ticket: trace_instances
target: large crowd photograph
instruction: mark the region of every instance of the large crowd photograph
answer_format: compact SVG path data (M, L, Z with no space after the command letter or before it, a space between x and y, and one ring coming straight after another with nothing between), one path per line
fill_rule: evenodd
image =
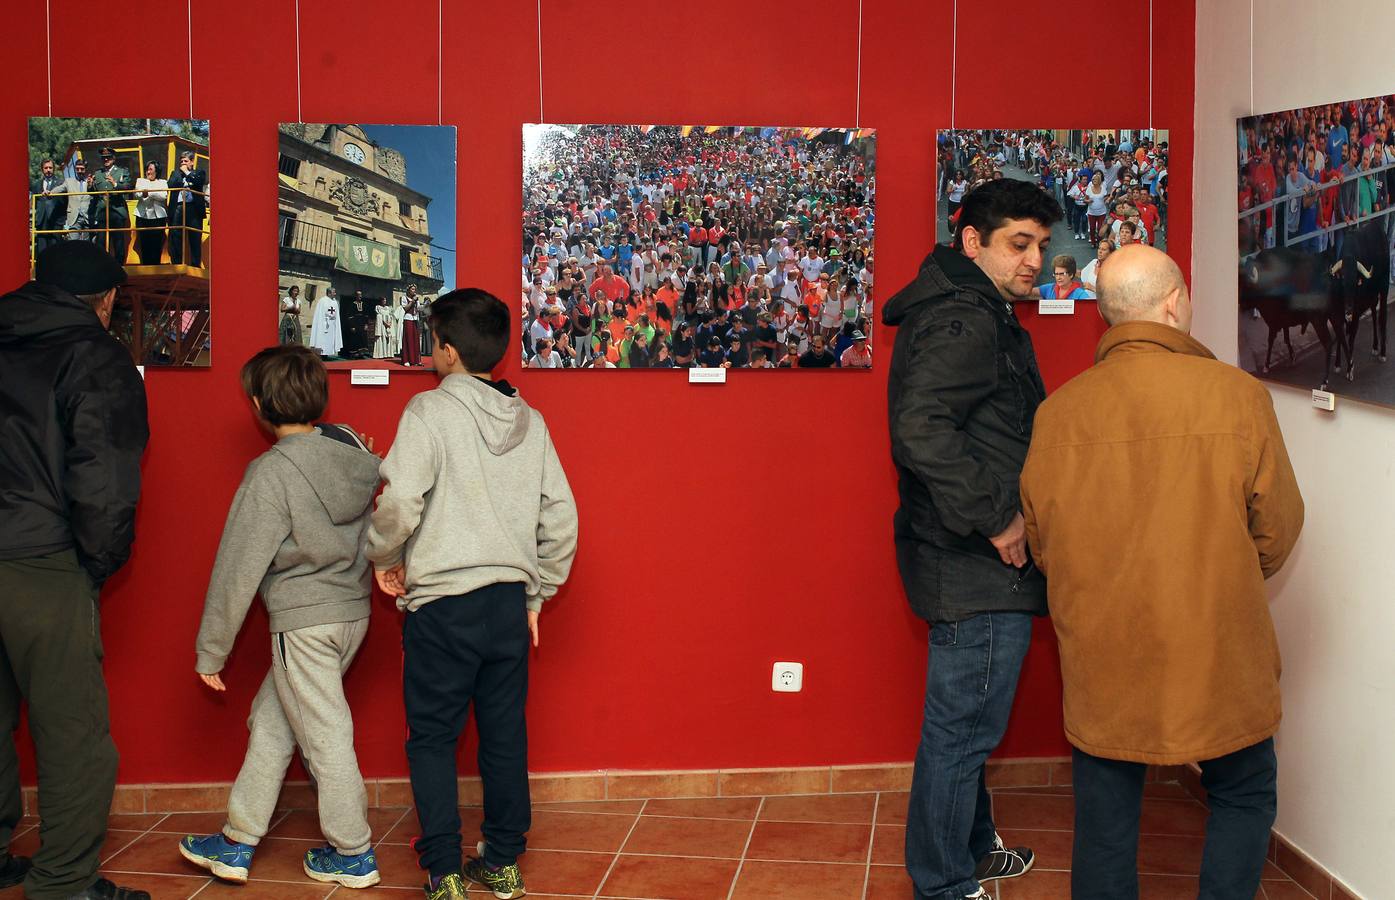
M30 249L31 271L44 250L66 241L90 241L102 248L125 268L127 280L118 290L110 331L127 348L137 366L209 366L211 361L210 263L208 249L211 231L209 122L195 119L38 117L28 120Z
M279 127L278 180L278 343L312 347L332 370L370 368L432 371L431 304L436 297L454 289L456 222L456 131L452 126L282 123Z
M1262 378L1306 389L1322 389L1367 402L1395 406L1395 366L1386 365L1387 306L1391 275L1391 214L1395 197L1395 96L1385 95L1240 118L1237 123L1239 290L1239 362L1242 368Z
M523 127L523 190L520 360L529 368L871 368L877 139L873 129L715 126L530 124Z
M984 183L1005 178L1033 183L1057 200L1064 218L1053 228L1048 259L1043 260L1041 281L1032 297L1043 299L1095 299L1095 272L1112 251L1133 242L1167 250L1168 170L1168 130L1076 129L941 130L937 135L936 228L940 243L953 243L958 221L957 215L965 194Z

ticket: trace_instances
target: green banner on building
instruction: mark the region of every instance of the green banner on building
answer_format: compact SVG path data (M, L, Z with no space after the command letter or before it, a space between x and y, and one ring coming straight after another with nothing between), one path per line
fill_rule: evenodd
M336 268L356 274L395 281L401 280L400 255L397 248L378 242L348 234L335 233Z

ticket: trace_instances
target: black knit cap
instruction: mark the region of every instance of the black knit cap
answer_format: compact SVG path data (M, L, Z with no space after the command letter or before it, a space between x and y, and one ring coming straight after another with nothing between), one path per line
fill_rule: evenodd
M43 251L36 260L35 278L37 282L57 287L74 295L99 294L127 281L126 271L107 252L94 243L86 240L70 240L58 243Z

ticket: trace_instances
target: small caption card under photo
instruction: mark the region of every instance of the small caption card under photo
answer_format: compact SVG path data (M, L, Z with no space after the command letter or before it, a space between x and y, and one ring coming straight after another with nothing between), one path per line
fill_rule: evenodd
M1317 389L1312 390L1312 403L1315 408L1330 412L1335 410L1335 404L1336 396L1334 393Z
M1073 315L1075 311L1075 300L1071 298L1053 299L1042 298L1039 302L1038 315Z
M390 383L390 372L385 369L352 369L351 374L351 385L386 386Z
M690 384L724 384L726 380L727 369L723 368L693 368L688 370Z

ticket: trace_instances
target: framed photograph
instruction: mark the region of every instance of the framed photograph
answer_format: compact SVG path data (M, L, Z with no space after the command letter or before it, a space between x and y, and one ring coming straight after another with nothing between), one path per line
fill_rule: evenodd
M523 201L519 359L528 368L870 368L872 364L876 162L876 132L869 128L530 124L523 127Z
M1055 226L1036 295L1045 300L1094 299L1096 270L1108 253L1127 243L1139 242L1167 250L1168 130L1086 129L960 129L937 133L936 229L941 243L953 242L962 197L985 181L1007 178L1031 182L1053 196L1062 208L1064 219Z
M209 366L211 359L210 257L212 164L208 120L141 118L40 118L29 119L30 265L48 247L65 240L89 240L103 247L126 268L128 279L119 291L110 331L128 348L137 366Z
M1239 365L1262 378L1307 389L1318 388L1363 401L1395 407L1395 366L1387 364L1387 309L1390 281L1392 199L1395 195L1395 150L1390 144L1395 125L1395 97L1385 95L1240 118L1237 122L1239 293Z
M330 369L384 368L414 371L432 370L429 313L434 298L455 288L456 133L451 126L286 123L279 126L278 181L278 343L306 345L318 351Z

